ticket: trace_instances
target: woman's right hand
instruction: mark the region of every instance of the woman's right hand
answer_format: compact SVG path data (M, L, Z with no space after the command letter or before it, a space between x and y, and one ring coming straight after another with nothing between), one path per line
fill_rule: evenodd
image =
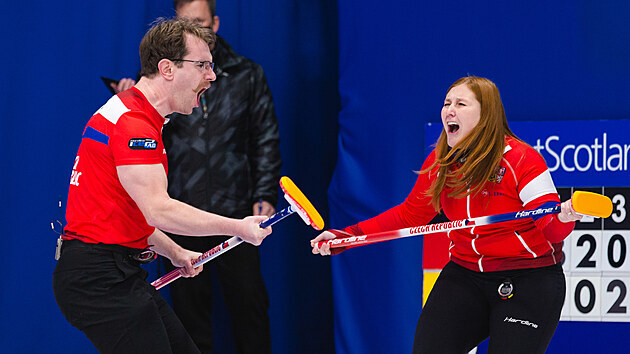
M317 244L321 241L331 240L337 237L334 234L328 231L324 231L315 238L310 241L312 249L312 254L319 254L323 256L332 254L331 253L329 244L325 244L319 249Z

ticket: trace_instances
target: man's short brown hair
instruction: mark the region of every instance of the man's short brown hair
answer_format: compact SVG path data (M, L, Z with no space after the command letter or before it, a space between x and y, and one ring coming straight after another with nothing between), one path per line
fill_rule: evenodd
M141 64L141 69L140 76L151 77L158 73L158 63L163 59L169 59L174 60L184 58L188 53L185 40L186 33L197 37L205 41L210 47L214 45L215 39L215 34L210 30L188 20L176 18L172 19L160 18L153 23L153 24L141 41L139 49ZM182 63L177 63L177 65L182 65Z

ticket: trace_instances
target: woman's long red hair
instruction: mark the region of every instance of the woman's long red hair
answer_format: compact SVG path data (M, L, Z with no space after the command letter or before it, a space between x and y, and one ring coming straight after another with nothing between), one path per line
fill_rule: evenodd
M503 106L498 89L493 82L485 78L468 76L461 78L450 86L447 93L453 88L460 85L465 85L473 92L481 107L479 123L468 135L453 147L449 148L444 128L436 144L436 159L433 164L419 173L427 173L438 166L436 178L426 193L431 197L432 204L437 211L441 210L440 197L445 190L449 188L448 197L460 198L479 193L486 182L496 173L504 153L506 136L517 138L509 128Z

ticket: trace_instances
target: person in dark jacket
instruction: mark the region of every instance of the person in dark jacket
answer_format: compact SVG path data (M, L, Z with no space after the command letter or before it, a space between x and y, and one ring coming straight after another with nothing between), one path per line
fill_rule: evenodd
M168 193L174 198L204 210L230 217L244 217L250 215L273 215L278 198L278 184L280 176L281 159L279 149L279 131L271 94L262 67L251 60L237 54L223 38L218 36L212 52L217 79L201 97L199 106L189 116L178 114L163 128L164 145L168 153ZM271 353L271 344L268 311L268 296L261 272L258 248L244 243L212 261L212 265L192 280L182 279L172 283L170 289L174 310L197 345L203 353L211 353L213 349L212 320L212 277L216 275L231 320L236 353ZM174 7L178 17L187 18L217 32L220 18L215 14L215 0L174 0ZM169 234L182 247L203 253L224 241L229 237L204 237L192 238ZM133 80L120 80L120 85L133 84ZM167 261L167 272L175 268Z
M202 209L226 216L241 218L250 215L273 215L278 198L278 183L280 176L279 130L271 94L261 65L235 53L226 40L218 36L213 52L217 79L201 98L200 106L186 117L178 117L164 127L164 142L169 158L169 193L173 197ZM271 344L268 311L268 296L261 272L258 248L245 243L212 261L215 268L206 267L216 273L226 307L231 317L236 353L271 353ZM212 272L205 271L191 281L184 279L172 284L170 288L174 310L202 352L211 353L213 345L211 316L212 304ZM174 6L178 17L188 18L216 31L219 27L219 17L215 15L215 0L174 0ZM170 235L180 246L203 253L223 241L216 237L192 238ZM169 272L173 266L167 261Z

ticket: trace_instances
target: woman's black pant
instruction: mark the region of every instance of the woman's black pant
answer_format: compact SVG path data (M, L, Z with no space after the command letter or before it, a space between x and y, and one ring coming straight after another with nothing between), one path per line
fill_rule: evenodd
M557 327L564 302L566 287L565 278L560 264L545 267L493 272L476 272L462 267L451 261L442 270L423 308L417 325L413 353L466 353L489 337L488 353L544 353ZM513 285L511 296L501 296L498 291L500 287L507 292L509 285Z

